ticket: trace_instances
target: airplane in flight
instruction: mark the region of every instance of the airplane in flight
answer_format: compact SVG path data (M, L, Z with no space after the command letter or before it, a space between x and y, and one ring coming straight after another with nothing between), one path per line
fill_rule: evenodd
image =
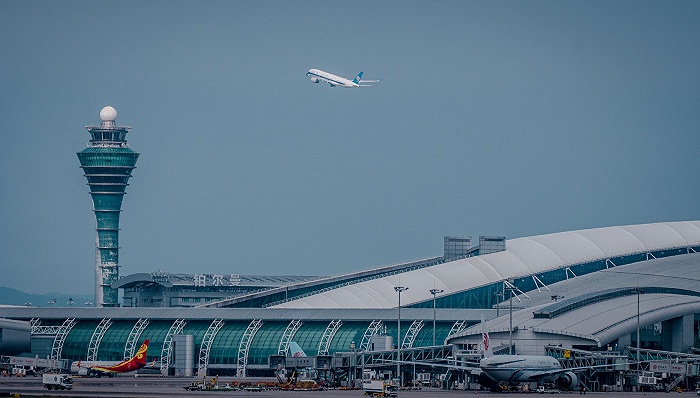
M120 362L112 361L79 361L71 363L71 372L79 375L93 377L100 377L105 374L111 377L118 373L124 373L134 371L142 368L147 365L146 358L149 343L149 339L146 339L132 358Z
M364 83L378 82L382 80L362 80L363 71L361 72L352 80L342 77L317 69L310 69L306 74L314 84L322 81L329 84L332 87L354 88L372 86Z

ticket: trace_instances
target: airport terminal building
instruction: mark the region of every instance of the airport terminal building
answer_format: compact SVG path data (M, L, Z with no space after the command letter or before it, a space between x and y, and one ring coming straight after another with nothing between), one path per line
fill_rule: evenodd
M207 302L189 303L168 298L169 305L140 306L141 298L161 294L147 289L171 289L178 284L175 278L153 280L153 274L138 274L122 278L111 287L125 290L124 308L64 308L0 307L0 334L12 336L11 344L0 343L1 354L23 352L29 356L77 361L81 359L120 360L131 355L145 337L151 340L147 361L154 361L163 373L176 374L264 375L279 367L278 359L287 355L290 341L298 343L319 369L330 369L339 353L361 352L363 364L371 365L380 355L394 355L400 346L403 360L422 358L435 361L479 350L480 328L475 326L484 314L494 345L522 354L564 355L562 351L632 355L638 345L644 354L674 352L695 362L700 326L700 220L599 228L512 239L485 237L474 247L464 238L446 238L443 256L333 277L297 277L272 281ZM191 358L184 366L174 358L175 346L185 347ZM181 287L191 282L186 274ZM396 287L409 288L397 294ZM641 332L637 341L637 321Z

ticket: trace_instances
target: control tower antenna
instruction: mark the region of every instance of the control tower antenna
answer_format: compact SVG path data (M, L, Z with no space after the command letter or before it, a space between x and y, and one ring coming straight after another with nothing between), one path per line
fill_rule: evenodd
M119 278L119 220L122 202L128 182L140 154L127 147L126 135L131 126L116 126L117 110L111 106L106 106L100 112L101 125L97 126L85 126L91 137L88 147L77 153L82 168L90 189L96 221L96 251L95 298L94 302L96 307L118 307L118 290L110 287Z

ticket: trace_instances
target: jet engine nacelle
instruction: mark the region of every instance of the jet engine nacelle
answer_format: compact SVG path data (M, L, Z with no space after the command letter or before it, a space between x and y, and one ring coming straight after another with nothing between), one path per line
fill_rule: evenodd
M83 376L87 376L89 373L89 369L87 368L79 368L78 372L78 375Z
M565 372L558 377L556 382L559 389L571 390L577 388L579 382L578 378L576 374L572 372Z
M315 83L319 83L321 81L318 78L312 77L310 78L311 82Z

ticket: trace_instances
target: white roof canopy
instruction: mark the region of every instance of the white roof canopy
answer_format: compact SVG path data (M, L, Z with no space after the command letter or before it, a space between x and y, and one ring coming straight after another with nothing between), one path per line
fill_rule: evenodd
M402 306L433 299L429 289L435 288L444 290L441 296L452 294L508 279L537 274L573 265L622 256L668 249L700 245L700 221L686 221L612 227L565 232L507 240L505 251L462 259L416 270L349 285L274 306L278 308L392 308L398 306L398 297L394 286L404 286L410 288L402 293L401 302Z

